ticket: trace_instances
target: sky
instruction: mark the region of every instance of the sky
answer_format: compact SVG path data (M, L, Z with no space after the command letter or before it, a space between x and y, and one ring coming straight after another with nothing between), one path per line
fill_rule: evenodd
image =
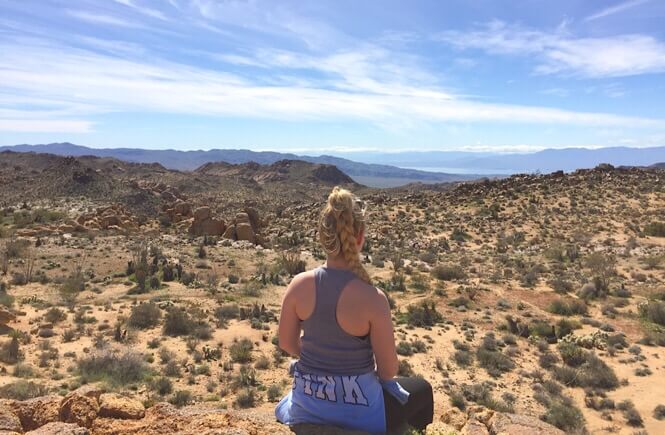
M409 150L532 151L546 148L627 146L640 147L665 146L665 0L445 0L314 0L0 0L0 144L70 142L93 147L127 147L184 149L241 148L317 154L360 151L400 152Z

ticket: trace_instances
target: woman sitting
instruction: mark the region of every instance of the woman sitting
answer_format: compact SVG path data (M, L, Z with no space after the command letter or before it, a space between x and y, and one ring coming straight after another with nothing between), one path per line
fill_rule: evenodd
M433 419L433 399L431 386L421 378L396 378L398 367L393 328L389 303L384 293L371 285L371 280L360 261L359 254L364 242L365 228L365 205L349 191L335 187L330 195L321 215L319 226L319 239L328 255L325 265L295 276L287 289L283 301L279 325L279 346L288 353L299 358L292 366L293 388L276 406L276 418L289 426L304 423L334 426L345 429L377 433L393 432L409 426L422 431Z

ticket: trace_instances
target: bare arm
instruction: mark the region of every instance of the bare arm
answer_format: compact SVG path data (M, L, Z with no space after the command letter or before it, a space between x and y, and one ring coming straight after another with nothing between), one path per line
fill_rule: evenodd
M398 361L395 347L395 343L393 327L389 303L384 293L377 290L377 298L379 302L372 304L374 307L370 312L370 337L377 366L377 371L378 375L381 380L387 380L396 376L398 371Z
M301 342L300 338L301 330L301 321L297 314L296 307L298 288L302 281L302 277L299 275L292 280L287 289L283 299L282 304L278 331L279 347L293 356L300 356Z

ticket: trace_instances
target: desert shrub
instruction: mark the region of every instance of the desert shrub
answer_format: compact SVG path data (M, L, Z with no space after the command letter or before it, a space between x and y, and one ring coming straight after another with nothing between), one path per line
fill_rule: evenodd
M68 315L64 311L56 307L50 307L44 315L44 319L46 322L55 324L66 319Z
M665 237L665 222L658 222L654 221L646 225L644 229L644 233L649 236L660 237Z
M413 376L414 372L412 367L410 363L405 359L403 359L399 361L398 368L398 376L407 377Z
M471 352L463 350L458 350L453 354L453 358L457 365L461 367L467 367L473 364L473 356Z
M194 322L190 315L184 310L176 308L172 308L166 313L163 331L165 335L174 336L178 336L189 335L193 330L194 326Z
M453 264L441 264L436 266L431 269L431 275L435 278L442 281L448 281L466 279L466 274L464 270L461 266Z
M0 349L0 361L9 364L14 364L18 361L21 356L20 349L20 344L18 335L15 334L10 341L3 343Z
M252 341L246 338L236 341L231 345L229 349L231 360L238 363L249 363L252 359L252 355L253 345Z
M238 408L251 408L255 406L257 400L256 393L254 388L247 388L242 390L237 394L234 402L234 406Z
M277 384L273 384L268 387L267 392L266 391L268 401L272 402L276 402L277 401L281 398L282 392L282 391L281 387Z
M190 390L177 390L174 394L169 400L169 404L170 403L177 407L182 407L187 405L193 402L193 396Z
M269 368L270 366L270 360L267 356L263 355L261 355L257 360L254 365L254 367L258 370L265 370Z
M493 397L491 384L487 382L484 382L480 384L471 384L473 385L462 384L461 389L463 395L466 400L474 402L480 405L498 412L507 412L511 413L515 411L511 405Z
M34 381L18 380L4 385L0 387L0 397L7 399L19 400L21 401L30 399L48 394L48 390L47 386L35 383Z
M464 396L460 391L454 391L450 393L449 399L452 406L457 408L463 411L466 409L466 404Z
M569 298L562 298L552 301L549 307L549 311L555 314L567 316L576 315L583 315L587 313L587 307L586 303L582 300L575 299Z
M548 282L548 284L555 292L560 294L564 294L568 293L573 290L573 285L570 281L558 276Z
M660 420L664 420L665 418L665 405L657 405L653 412L653 415L655 419Z
M108 350L102 350L82 358L78 360L78 370L83 380L89 382L102 381L108 384L118 386L122 386L141 381L149 371L148 367L142 355L128 350L123 352L115 352Z
M147 329L152 328L158 325L161 318L161 310L154 302L147 302L132 307L130 315L128 319L128 324L132 327L140 329Z
M227 320L239 318L240 313L240 309L238 304L232 303L228 303L220 306L216 308L214 312L214 316L217 320L219 324L226 324Z
M306 262L301 259L300 251L286 251L281 254L278 260L279 267L291 276L296 275L305 271L306 266Z
M511 371L514 367L513 361L507 356L499 351L494 351L479 347L476 353L476 357L480 366L485 369L491 377L498 377L503 373Z
M555 329L557 338L562 338L571 333L576 329L580 329L581 325L579 322L571 320L565 319L561 319L555 324Z
M617 405L617 408L622 411L628 425L635 427L643 427L643 420L641 416L635 407L633 402L630 400L624 400Z
M590 353L585 350L574 343L565 342L561 342L558 346L559 352L564 363L571 367L578 367L587 361L588 357Z
M649 301L639 306L639 311L642 318L648 321L655 323L659 325L665 326L665 302L658 301L654 300L649 300Z
M31 378L35 377L35 371L32 365L24 362L18 362L14 367L12 375L19 378Z
M397 344L396 349L396 351L398 355L407 356L412 356L414 352L410 342L405 341L401 341Z
M585 260L585 266L589 269L593 276L593 281L597 290L606 294L611 277L616 274L616 260L614 256L600 252L596 252L589 254Z
M593 353L590 353L587 358L586 362L581 367L581 383L586 387L605 389L616 389L619 385L619 381L613 369Z
M545 413L541 418L544 421L568 433L581 430L585 425L585 420L580 409L575 406L570 400L551 400Z
M555 379L565 385L569 387L575 387L580 386L580 381L578 375L578 370L567 366L556 366L552 368L552 373Z
M163 396L167 395L171 393L173 388L173 384L171 380L166 377L161 376L152 380L149 384L150 389L160 395Z
M431 327L443 321L442 315L438 312L434 303L426 301L422 301L421 303L409 305L403 320L410 326L419 327Z
M558 362L559 361L558 357L554 353L547 351L546 351L539 356L539 364L542 368L546 369L550 369L555 366Z

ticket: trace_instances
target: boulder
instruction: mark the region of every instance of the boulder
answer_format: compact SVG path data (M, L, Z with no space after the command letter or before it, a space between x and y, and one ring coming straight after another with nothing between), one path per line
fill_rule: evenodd
M466 424L460 431L461 435L489 435L489 432L487 428L483 423L478 421L474 419L469 419Z
M445 410L441 417L441 421L453 427L457 430L461 430L467 422L467 415L462 411L457 408L453 407Z
M544 422L537 418L524 415L520 415L507 413L494 413L488 424L490 431L493 435L564 435L564 432L557 428Z
M62 398L57 395L49 395L30 399L23 401L14 401L9 405L20 420L23 430L28 431L36 429L49 423L59 421L59 411Z
M99 401L99 416L104 417L120 419L139 419L145 417L145 409L142 403L137 400L112 393L101 394Z
M98 400L99 394L96 394L96 390L78 389L66 395L62 401L60 406L59 413L60 420L69 423L75 423L80 426L90 428L97 416L99 409Z
M197 221L202 221L210 218L211 216L211 211L210 207L200 207L193 211L194 220Z
M11 408L5 405L0 405L0 431L18 432L22 432L22 428L20 419L13 411Z
M5 325L10 322L15 320L16 318L15 314L13 313L3 306L0 306L0 325Z
M187 202L181 201L180 201L175 204L173 208L175 213L182 216L191 216L192 212L191 204Z
M35 430L30 431L25 433L25 435L87 435L91 433L87 428L81 427L73 423L56 422L52 422L45 425Z
M235 225L229 225L223 234L223 237L227 239L236 240L236 230Z
M243 240L248 241L255 244L255 235L254 231L252 227L249 223L237 223L235 227L237 240Z
M247 213L241 212L242 213L237 213L235 219L236 224L243 223L245 223L251 225L251 223L249 215Z

